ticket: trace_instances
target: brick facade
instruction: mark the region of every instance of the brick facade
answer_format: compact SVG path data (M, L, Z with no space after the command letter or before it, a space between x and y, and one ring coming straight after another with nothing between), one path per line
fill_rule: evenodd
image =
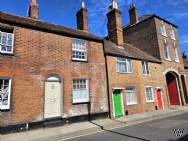
M72 104L72 84L73 78L85 78L89 79L89 90L91 106L90 113L92 114L108 112L108 106L106 84L106 77L105 60L103 50L103 43L86 40L87 44L87 54L88 58L87 62L76 62L72 61L71 57L72 53L72 42L73 38L51 33L15 26L14 27L14 51L13 55L8 55L0 54L0 60L1 66L0 77L8 77L12 78L11 105L10 111L0 113L0 120L1 126L6 125L34 122L44 120L44 100L45 94L44 90L45 82L49 74L56 74L60 76L63 80L63 90L62 94L63 100L63 112L62 114L63 118L66 118L88 114L88 104Z
M178 34L177 27L165 21L164 22L166 29L167 35L166 37L162 35L161 34L160 24L163 20L160 18L156 16L152 16L140 22L139 23L130 27L125 27L124 30L124 41L131 44L140 49L157 58L161 59L162 62L161 67L161 74L162 72L166 80L165 76L168 72L172 72L178 75L179 86L180 96L181 101L183 105L186 104L183 89L181 78L181 75L183 75L184 69L184 65L182 57L182 53L181 49L179 45L179 39ZM168 44L170 57L170 61L166 60L164 48L164 45L165 39ZM177 47L179 62L176 62L174 56L174 42L175 44L176 49ZM175 32L176 36L176 40L171 39L171 35L170 34L171 30L171 26Z
M111 116L114 117L113 101L112 100L113 90L119 88L123 91L121 93L123 97L124 113L125 114L127 110L129 114L133 114L137 113L150 111L155 110L157 105L156 100L156 90L159 88L163 89L162 90L163 100L164 104L164 108L167 108L167 98L165 89L164 78L162 74L160 73L161 67L161 65L156 63L149 63L149 66L151 74L147 76L142 73L142 68L141 61L137 60L133 60L133 73L118 73L116 69L117 62L116 61L116 57L110 56L108 56L107 59L108 68L109 84L109 93L111 101L110 100L111 110ZM126 104L126 94L125 89L130 86L134 86L136 90L137 104L128 106ZM145 89L146 86L152 86L154 91L155 102L149 103L146 102Z
M5 126L45 121L44 115L45 95L45 83L49 75L55 74L61 78L61 96L63 100L61 118L68 122L72 118L106 113L110 112L111 117L115 117L113 94L114 90L120 90L122 99L122 107L123 115L150 111L158 109L157 96L157 91L161 90L162 98L163 108L170 108L170 101L167 83L167 73L173 74L178 86L180 105L186 105L188 101L187 89L188 83L188 71L184 69L184 63L182 57L182 52L179 46L179 39L176 35L176 40L172 40L170 36L166 37L162 36L160 30L160 24L162 19L156 15L144 18L138 22L137 13L133 13L136 9L132 7L134 11L129 13L133 15L131 21L132 25L128 25L122 29L121 11L118 9L116 1L111 5L107 14L108 22L108 38L103 38L93 35L88 32L88 19L87 10L84 5L77 13L77 22L78 30L71 29L61 26L48 23L38 20L38 9L36 1L33 0L31 4L28 17L21 17L0 12L0 29L13 29L14 37L14 50L13 54L0 54L0 63L1 65L0 78L12 78L11 97L11 101L10 110L6 111L0 112L0 129ZM80 78L89 80L89 102L73 104L73 78ZM74 39L78 39L86 42L87 61L72 60L72 44ZM117 57L131 59L133 72L127 73L117 72ZM136 99L137 104L127 105L126 90L129 85L135 88ZM152 87L153 91L154 101L147 102L145 89L146 85ZM164 48L164 39L168 43L171 60L166 60ZM150 74L146 75L143 74L142 60L148 62ZM168 35L172 26L177 35L177 27L169 22L164 20ZM178 51L179 62L176 62L174 56L174 50L173 46L174 42ZM182 79L186 81L183 83Z

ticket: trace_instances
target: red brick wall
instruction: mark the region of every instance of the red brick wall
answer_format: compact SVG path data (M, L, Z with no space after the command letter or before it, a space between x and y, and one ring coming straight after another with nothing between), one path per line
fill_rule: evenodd
M71 52L72 38L45 32L28 29L19 27L15 27L14 34L15 34L14 47L14 54L9 56L10 55L0 55L0 65L1 63L0 77L11 77L12 79L11 108L9 112L0 113L0 121L1 125L21 123L28 122L38 121L43 120L44 100L44 85L48 74L54 73L60 76L63 80L63 97L64 101L63 105L64 117L68 117L86 114L88 113L87 104L75 105L72 104L72 82L73 78L85 78L89 79L90 94L91 102L91 113L108 112L107 96L106 87L106 75L105 62L103 50L103 45L104 44L90 41L87 41L87 50L88 62L73 62L71 59Z
M174 72L178 75L180 76L184 71L184 67L182 57L182 52L180 47L179 40L178 32L176 27L173 27L176 33L176 41L175 39L176 46L178 50L179 62L175 62L174 57L174 49L173 44L174 40L171 39L170 33L171 29L171 25L168 23L164 22L168 36L164 37L161 33L160 28L161 19L156 18L152 18L148 20L146 20L129 28L125 29L124 30L124 41L130 43L148 53L162 60L161 71L164 77L164 82L165 80L165 74L170 71ZM171 60L172 61L167 61L165 57L164 46L164 40L166 39L168 44ZM180 83L180 91L183 98L183 90L181 86L181 80Z
M113 93L112 89L116 87L117 88L125 88L129 86L135 86L136 90L137 99L137 103L136 105L128 106L126 104L126 100L125 91L123 90L122 92L124 104L124 113L127 109L129 114L131 114L148 111L155 110L156 103L156 99L155 94L157 89L155 88L160 87L162 90L163 98L164 102L164 106L166 109L167 105L167 100L165 88L164 77L160 71L161 71L161 65L159 64L153 63L149 63L150 73L151 73L149 76L143 75L142 70L141 61L135 60L133 60L133 73L127 74L129 73L120 73L116 72L116 57L107 56L107 61L108 65L109 85L110 102L111 108L111 114L113 117L113 110L112 93ZM155 102L151 103L146 103L145 88L145 86L152 86L154 91Z

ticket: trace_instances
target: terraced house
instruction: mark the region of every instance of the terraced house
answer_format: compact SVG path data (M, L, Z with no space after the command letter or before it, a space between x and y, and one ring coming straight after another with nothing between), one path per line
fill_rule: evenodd
M131 4L129 11L130 19L130 23L123 26L121 16L121 12L118 8L117 2L113 0L108 10L107 15L108 21L107 25L108 29L108 36L103 38L89 33L88 28L88 11L83 1L79 10L76 15L77 19L77 29L73 29L45 22L38 19L39 7L36 0L31 0L28 12L28 17L23 17L1 12L0 13L0 62L1 66L0 73L0 132L6 132L14 130L24 130L32 128L57 124L61 124L77 121L109 116L113 118L125 115L179 106L186 105L188 101L187 96L188 76L186 56L182 60L182 52L179 45L177 26L156 15L146 15L139 17L135 5Z
M87 119L89 114L91 117L106 116L108 115L108 107L105 60L103 49L103 38L98 37L89 33L88 30L88 23L87 10L83 3L81 9L76 13L78 29L72 29L61 26L48 23L38 19L38 10L39 8L36 0L31 0L28 13L28 18L0 12L0 37L1 41L0 56L0 62L1 66L0 75L1 94L0 109L0 121L1 131L4 132L7 130L23 130L34 126L64 123L86 119Z
M108 38L110 41L106 42L105 51L107 58L107 65L109 84L110 106L111 116L117 117L125 114L129 114L153 110L157 109L160 110L165 108L169 108L188 104L186 84L187 80L182 57L182 53L179 42L177 26L156 15L146 15L139 17L137 11L135 4L131 4L129 10L130 22L122 28L121 13L117 6L115 0L108 12Z

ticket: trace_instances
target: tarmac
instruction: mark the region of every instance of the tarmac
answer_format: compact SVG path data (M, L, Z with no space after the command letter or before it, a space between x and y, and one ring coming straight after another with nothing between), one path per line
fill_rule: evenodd
M101 132L105 129L111 130L112 129L128 126L145 122L150 121L157 119L163 118L180 114L187 112L188 112L188 106L180 106L182 107L178 107L171 109L167 109L159 111L159 110L148 112L135 114L133 115L123 116L119 118L114 119L110 119L108 118L95 120L76 123L69 124L61 126L48 128L41 128L33 130L29 130L24 132L15 133L2 135L0 133L0 141L60 141L69 139L94 133Z

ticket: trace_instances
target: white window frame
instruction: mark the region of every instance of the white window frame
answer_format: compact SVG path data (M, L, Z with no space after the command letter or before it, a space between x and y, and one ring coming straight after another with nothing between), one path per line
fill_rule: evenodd
M176 40L176 35L172 25L171 26L171 39Z
M137 99L136 90L135 86L129 86L125 88L126 102L127 107L128 106L132 105L136 105L137 103ZM127 100L130 98L128 98L128 94L130 94L134 95L134 98L132 100L134 99L135 100L131 102ZM135 91L127 90L129 88L133 88L134 90Z
M166 27L164 21L161 21L160 26L161 35L165 36L166 38L167 36Z
M10 78L0 78L0 80L9 80L8 92L7 105L3 105L3 101L2 103L3 98L1 99L0 104L0 110L10 110L10 105L11 93L11 89L12 79ZM0 91L3 91L1 89L3 88L0 88Z
M133 73L133 63L132 59L125 58L119 57L117 57L116 60L116 72L121 73ZM124 62L125 66L125 71L121 71L119 68L119 63L122 63L123 64ZM130 60L130 65L129 63Z
M74 78L72 82L72 97L73 97L72 100L73 104L80 103L85 103L90 101L89 94L89 80L84 78ZM74 80L85 80L86 82L86 88L84 89L74 90ZM83 99L74 99L74 97L77 97L73 95L75 95L74 91L83 91L81 90L86 91L87 91L87 97Z
M87 42L83 40L77 39L73 39L72 42L72 53L71 51L72 55L72 60L79 61L87 61ZM73 57L73 52L75 51L76 52L80 52L85 54L85 58L84 59L80 58ZM84 43L85 49L79 49L75 47L75 42L80 42L81 43L82 41L83 45Z
M150 71L149 62L147 61L143 61L145 60L141 61L142 69L143 74L146 75L150 75Z
M175 62L179 63L177 62L179 62L179 58L178 49L176 46L176 44L177 43L173 42L174 52L174 58Z
M145 91L146 103L150 103L155 102L154 91L152 86L145 86ZM147 88L151 88L152 96L152 100L148 100L148 99L147 95L148 97L147 92Z
M0 40L0 53L7 54L13 54L14 44L14 34L13 33L5 32L0 31L0 37L1 35ZM2 51L2 45L6 46L7 47L8 46L11 47L11 51ZM8 35L7 36L6 35L7 38L6 39L6 44L2 44L2 38L3 40L2 35L4 33ZM12 42L11 45L12 46L8 45L8 38L9 34L12 38Z
M164 48L165 58L167 61L171 61L171 57L170 57L170 50L169 50L169 46L168 46L167 40L165 39L164 43L163 43L163 46L164 46L163 48ZM167 53L167 54L166 53ZM166 56L167 55L167 56Z

